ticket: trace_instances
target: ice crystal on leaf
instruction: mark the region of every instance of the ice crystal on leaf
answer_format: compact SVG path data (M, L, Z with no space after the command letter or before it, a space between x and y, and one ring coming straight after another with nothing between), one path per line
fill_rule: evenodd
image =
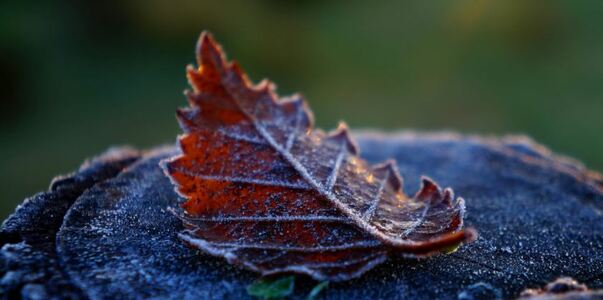
M450 188L442 190L428 178L423 178L421 188L413 197L405 196L395 162L391 161L372 166L358 156L358 150L344 123L330 134L313 128L313 117L304 99L299 95L279 99L274 92L274 84L265 80L254 86L235 62L228 62L219 46L208 33L202 33L197 49L198 68L188 67L187 75L193 90L186 92L190 107L177 110L177 116L184 133L179 139L181 154L161 163L164 169L186 201L175 212L186 226L180 237L183 241L210 254L223 257L229 262L266 275L291 272L307 274L318 280L346 280L360 275L395 254L413 257L421 257L445 252L472 238L474 231L463 229L464 201L460 198L455 199Z

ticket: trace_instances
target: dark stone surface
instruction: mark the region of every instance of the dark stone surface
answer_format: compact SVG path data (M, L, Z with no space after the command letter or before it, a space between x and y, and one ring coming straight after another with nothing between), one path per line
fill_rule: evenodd
M441 185L454 187L456 194L466 199L468 215L466 223L476 228L480 234L478 240L450 255L418 260L392 259L358 279L330 285L322 295L330 299L437 299L444 299L514 298L525 288L542 286L560 276L570 276L594 288L603 288L603 182L598 174L586 170L574 161L555 156L542 147L524 138L491 139L443 134L417 134L408 133L385 136L365 133L357 135L363 157L375 163L392 157L397 160L408 194L418 190L419 175L429 175ZM84 192L73 205L65 217L56 245L61 262L60 268L47 269L47 273L66 272L72 283L92 298L191 298L236 299L246 297L245 287L258 276L229 265L221 259L201 254L177 241L175 234L181 227L180 222L165 210L179 201L170 184L157 165L158 160L170 155L171 148L154 151L114 178L102 182ZM299 277L296 294L301 298L313 283L308 279ZM35 222L22 225L34 228ZM35 292L38 286L28 286ZM49 249L48 255L57 254Z
M142 298L156 297L178 299L221 299L225 298L238 299L246 297L245 285L258 277L248 272L241 272L220 259L209 257L187 247L175 235L181 228L181 221L166 210L170 206L177 205L178 198L169 180L158 166L160 160L176 153L172 150L155 153L113 179L97 185L82 195L67 214L57 240L59 253L63 258L65 269L74 281L93 298L118 298L125 295L135 295Z
M5 220L0 231L0 264L1 268L0 293L3 298L13 299L17 298L34 299L65 298L76 299L85 298L85 294L66 277L59 264L59 259L56 254L55 239L65 214L79 195L98 182L111 178L140 157L138 152L128 148L115 148L84 164L78 171L70 175L58 177L53 181L48 191L37 194L25 200L10 217Z

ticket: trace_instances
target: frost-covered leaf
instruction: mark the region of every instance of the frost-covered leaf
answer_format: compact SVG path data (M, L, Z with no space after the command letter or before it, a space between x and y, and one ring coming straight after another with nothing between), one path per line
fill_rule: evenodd
M176 190L187 200L176 213L187 227L180 235L182 240L210 254L225 257L229 262L265 274L292 272L307 274L318 280L346 280L360 275L383 261L392 253L417 257L446 252L473 237L473 230L463 230L464 202L461 198L455 199L450 188L443 190L428 178L423 178L421 189L412 197L405 196L395 162L391 161L372 166L359 157L356 144L352 141L344 124L330 134L313 128L313 117L305 101L298 95L279 99L274 92L274 85L265 80L257 85L252 84L236 63L227 62L220 47L205 32L200 39L197 50L198 68L189 67L187 74L193 90L186 93L191 107L178 110L177 116L184 133L179 140L182 154L163 162L162 166L176 186Z

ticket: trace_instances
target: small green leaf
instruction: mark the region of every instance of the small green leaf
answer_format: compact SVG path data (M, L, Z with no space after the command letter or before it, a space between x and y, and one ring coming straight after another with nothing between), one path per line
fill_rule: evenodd
M446 254L451 254L455 252L460 248L461 244L459 242L459 244L448 247L443 249L443 253Z
M316 285L310 292L306 298L306 300L315 300L318 295L327 287L328 287L329 283L328 281L323 281Z
M247 289L248 294L255 297L263 299L278 299L283 298L292 294L294 289L295 276L289 276L272 281L260 280L248 286Z

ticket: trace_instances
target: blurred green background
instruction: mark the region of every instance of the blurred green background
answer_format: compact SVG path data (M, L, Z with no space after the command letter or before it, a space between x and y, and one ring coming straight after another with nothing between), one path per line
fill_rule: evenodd
M223 45L231 58L236 58L256 82L267 76L277 82L281 95L301 91L310 102L320 127L331 128L342 118L354 128L413 129L430 130L447 129L486 134L525 133L558 152L578 158L594 169L603 170L603 1L505 0L413 1L255 1L142 0L63 1L3 1L0 5L0 215L2 219L26 196L45 189L53 176L75 170L85 158L99 153L111 145L129 144L143 148L164 143L173 143L179 131L174 116L175 107L187 105L182 93L187 86L184 72L186 64L194 62L194 47L200 30L209 29Z

